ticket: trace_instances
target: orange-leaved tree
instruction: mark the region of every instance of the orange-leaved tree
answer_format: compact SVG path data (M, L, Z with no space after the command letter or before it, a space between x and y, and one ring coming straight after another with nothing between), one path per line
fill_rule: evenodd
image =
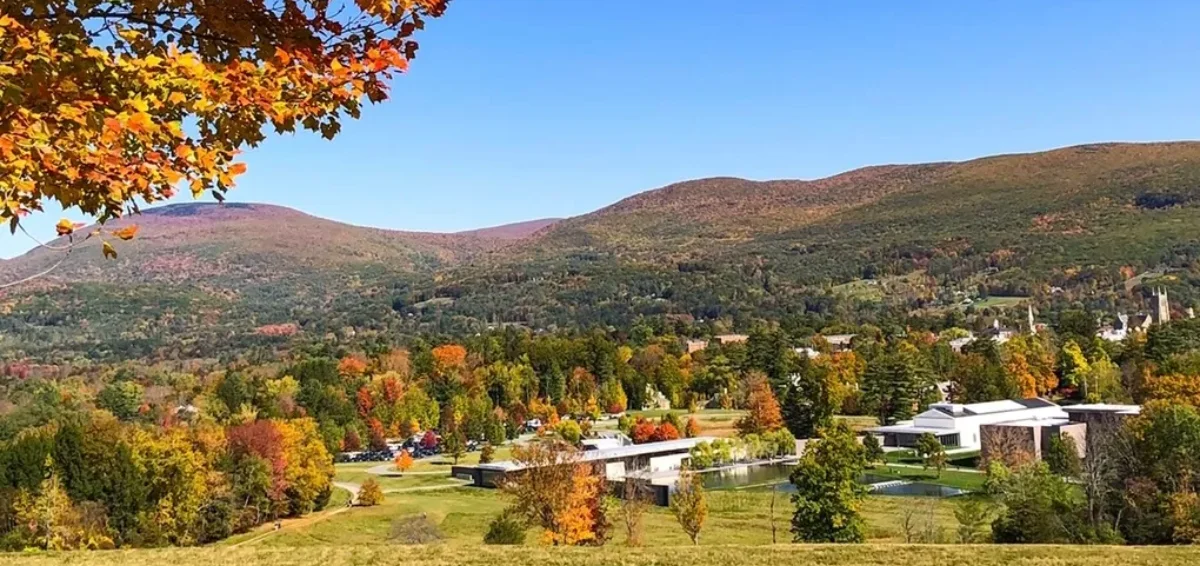
M411 468L413 464L413 459L408 450L402 450L395 458L394 463L396 468L401 472L405 472Z
M16 230L21 217L42 210L47 203L91 215L102 222L137 210L138 205L170 198L180 187L196 196L209 192L220 201L246 167L235 159L240 150L263 142L267 126L280 133L306 129L332 139L345 119L359 117L364 99L373 103L387 99L389 78L406 70L418 47L412 36L431 18L444 14L448 0L358 0L349 3L324 0L93 0L85 2L38 0L0 0L0 209L0 218ZM68 235L79 226L66 220L58 225L59 235ZM136 229L128 229L112 235L128 239ZM111 245L104 245L106 255L116 254Z
M563 442L543 441L514 448L514 458L525 467L521 473L505 476L501 488L514 497L514 505L512 510L528 522L543 528L545 542L556 545L602 544L607 540L609 524L604 510L603 499L605 494L604 477L596 472L592 465L581 460L579 450Z
M747 405L748 414L737 421L737 427L742 434L760 434L773 431L782 428L783 422L780 405L765 376L761 374L752 374L749 379Z

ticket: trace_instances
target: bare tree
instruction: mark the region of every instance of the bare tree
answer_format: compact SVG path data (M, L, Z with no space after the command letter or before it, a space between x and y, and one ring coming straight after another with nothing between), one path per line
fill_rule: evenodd
M627 476L624 482L623 497L619 512L625 526L628 546L638 547L643 544L643 535L642 520L649 505L650 492L642 482Z
M1034 429L1023 427L992 425L981 426L981 456L980 463L985 467L991 462L997 460L1011 468L1018 468L1035 460L1035 455L1032 450L1032 436Z
M1116 507L1114 498L1121 497L1119 487L1122 468L1128 468L1130 459L1134 458L1132 439L1124 427L1122 417L1115 415L1091 415L1088 421L1084 444L1085 448L1079 479L1086 495L1089 521L1095 527L1111 519L1114 530L1119 526L1121 517L1120 511L1110 515L1111 510Z
M901 525L906 543L912 543L917 535L917 518L919 514L919 509L914 505L905 505L902 510Z

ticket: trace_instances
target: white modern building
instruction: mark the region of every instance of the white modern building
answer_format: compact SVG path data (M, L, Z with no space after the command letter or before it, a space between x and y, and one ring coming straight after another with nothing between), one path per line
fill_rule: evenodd
M884 447L913 447L921 435L928 433L934 435L947 447L971 450L981 448L981 426L994 424L1022 422L1066 422L1069 416L1061 407L1044 399L1035 398L1018 400L1007 400L968 404L938 403L931 405L929 409L917 415L910 421L902 421L892 425L876 427L868 431L882 436Z
M609 481L622 481L627 475L637 472L654 474L682 469L690 460L690 450L699 443L716 441L714 437L695 437L666 441L588 449L580 452L578 462L593 464L598 470L602 470ZM518 473L526 467L520 462L509 460L471 466L452 466L452 476L471 481L480 487L495 487L498 481L507 474Z

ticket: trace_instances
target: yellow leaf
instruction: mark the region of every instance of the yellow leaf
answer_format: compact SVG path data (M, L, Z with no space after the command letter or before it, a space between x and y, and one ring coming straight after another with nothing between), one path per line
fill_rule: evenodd
M118 229L113 232L113 235L123 240L131 240L137 233L139 228L137 224L131 225Z
M102 243L102 253L106 259L114 259L117 257L117 253L114 247L107 241Z
M186 96L182 93L176 91L171 93L168 97L167 101L172 104L178 104L182 103L186 101Z
M56 229L58 236L65 236L73 233L75 229L75 223L65 218L59 221L56 225Z
M147 112L149 108L147 101L139 98L130 101L130 105L139 112Z

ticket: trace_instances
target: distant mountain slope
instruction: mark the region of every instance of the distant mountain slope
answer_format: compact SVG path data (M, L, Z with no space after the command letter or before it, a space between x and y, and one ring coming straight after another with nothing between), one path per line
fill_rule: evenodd
M281 206L249 203L182 203L148 209L138 215L110 223L109 229L136 223L139 229L136 239L126 242L114 241L119 254L117 261L105 260L99 252L100 241L93 239L78 246L70 259L52 274L52 279L74 281L199 281L215 278L270 277L277 275L373 265L386 266L388 270L426 272L528 236L550 224L555 220L537 220L459 233L420 233L360 227L324 219ZM0 265L0 273L9 278L36 272L58 260L60 254L44 249L38 249Z
M508 322L532 326L628 324L642 316L673 315L744 326L755 318L813 317L876 322L908 313L941 313L978 294L1027 296L1040 305L1082 305L1104 312L1141 308L1143 287L1123 285L1132 275L1162 268L1170 273L1150 282L1168 286L1177 305L1200 302L1200 142L1145 144L1097 144L961 162L870 167L815 181L717 178L688 181L642 193L586 215L562 220L544 220L454 234L428 234L353 227L270 205L179 205L154 209L133 220L143 228L137 239L119 245L120 259L106 263L95 249L81 249L53 278L0 296L0 355L120 357L211 355L261 344L279 347L293 334L305 339L373 340L416 332L463 332ZM49 264L49 254L36 252L0 265L8 280Z
M1200 142L1146 144L1097 144L1029 154L997 156L958 163L871 167L816 181L749 181L724 177L685 182L643 193L590 214L559 222L523 246L506 249L492 265L451 270L441 283L457 295L452 312L491 319L566 323L582 319L613 323L643 314L676 313L705 318L826 308L832 287L859 278L924 273L929 279L898 297L902 310L953 303L951 291L977 293L980 284L994 292L1038 295L1053 286L1109 289L1122 279L1122 267L1136 272L1196 257L1200 238ZM1107 305L1120 298L1096 296Z
M554 221L533 221L457 234L407 232L351 226L279 206L243 203L185 203L148 209L136 216L110 223L109 229L137 223L139 230L133 241L113 241L119 254L116 260L104 260L95 237L77 246L69 258L49 275L0 294L0 334L0 356L5 352L82 352L94 357L151 356L164 344L187 344L180 356L215 355L261 342L278 343L279 334L297 333L311 337L348 329L387 328L395 295L405 295L411 284L429 279L434 271L515 242ZM0 264L0 281L12 281L41 271L61 260L61 252L39 249Z

